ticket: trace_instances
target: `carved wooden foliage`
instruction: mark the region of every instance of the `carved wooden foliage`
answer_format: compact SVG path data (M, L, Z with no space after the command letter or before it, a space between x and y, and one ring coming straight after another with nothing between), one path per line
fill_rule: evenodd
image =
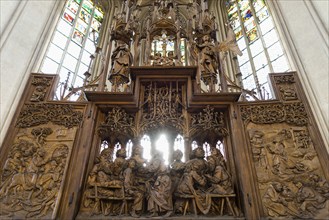
M67 128L71 128L79 125L82 120L83 116L82 112L78 111L74 111L71 105L47 104L26 104L23 108L16 123L16 127L23 128L46 124L49 122L51 122L57 125L61 125Z
M105 122L101 124L98 128L98 134L103 138L109 137L111 135L116 134L116 135L120 134L132 136L134 134L135 128L134 116L127 114L124 110L124 109L118 107L114 107L110 113L109 111L106 117Z
M203 111L198 114L192 115L191 116L191 124L190 135L192 136L197 132L201 132L199 131L206 132L214 132L218 134L219 135L224 136L228 135L228 131L225 125L223 113L215 111L213 107L211 107L208 105Z
M241 112L242 120L246 123L252 122L258 124L263 124L280 123L285 122L291 125L302 126L307 125L308 121L307 115L304 104L300 102L293 102L295 103L277 104L264 104L260 105L242 106L240 110Z

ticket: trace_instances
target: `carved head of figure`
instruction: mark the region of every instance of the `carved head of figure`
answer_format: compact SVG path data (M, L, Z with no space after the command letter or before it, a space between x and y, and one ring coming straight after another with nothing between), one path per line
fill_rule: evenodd
M202 147L198 147L194 150L194 154L195 158L202 159L204 158L205 152Z
M119 149L116 153L116 157L119 158L126 158L126 149L124 148Z
M173 58L174 56L174 52L173 51L169 51L168 54L168 58Z
M181 160L183 156L183 154L181 150L178 149L173 152L173 157L174 161L181 161Z
M209 35L205 35L202 37L202 41L205 42L209 42L210 40L210 36Z
M277 192L282 192L283 191L283 187L281 183L277 182L273 182L272 185Z

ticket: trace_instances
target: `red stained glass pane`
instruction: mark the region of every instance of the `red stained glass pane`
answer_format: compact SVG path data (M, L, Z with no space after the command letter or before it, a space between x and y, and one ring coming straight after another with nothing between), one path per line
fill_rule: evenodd
M70 11L66 10L65 11L63 15L63 18L68 22L71 24L73 24L74 20L74 16Z
M82 45L84 40L84 38L83 34L76 30L75 29L73 36L73 40L79 44Z

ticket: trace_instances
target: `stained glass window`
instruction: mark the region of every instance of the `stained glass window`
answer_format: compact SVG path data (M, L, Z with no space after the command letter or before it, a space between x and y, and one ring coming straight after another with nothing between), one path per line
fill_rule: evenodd
M228 18L232 25L240 49L243 53L243 55L238 57L239 66L242 74L242 81L244 89L251 90L258 99L268 99L272 98L269 88L268 81L268 73L275 72L283 72L291 70L284 51L279 39L274 23L272 19L265 0L227 0L225 4L228 15Z
M104 17L104 13L102 9L89 0L68 0L65 5L64 9L60 18L44 59L40 69L40 72L60 75L60 82L63 83L68 79L69 86L78 87L83 85L84 81L84 73L89 69L90 57L95 51L101 29L101 27ZM62 94L59 89L56 94L58 99ZM68 78L68 72L72 73Z

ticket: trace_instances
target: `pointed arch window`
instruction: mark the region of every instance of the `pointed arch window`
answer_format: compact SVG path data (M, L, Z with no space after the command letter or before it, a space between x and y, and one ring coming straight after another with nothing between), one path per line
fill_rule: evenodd
M104 13L103 9L90 0L68 0L65 5L55 30L40 68L40 72L53 74L55 73L60 75L60 82L63 82L67 80L70 86L78 87L83 85L85 76L84 73L89 70L91 62L91 58L95 52L104 18ZM69 71L71 73L68 79Z
M255 92L255 96L259 99L272 99L268 82L268 73L275 72L284 72L290 70L290 66L287 60L284 50L282 46L270 12L266 4L266 0L227 0L225 2L229 20L231 23L236 36L236 40L243 55L238 57L238 61L242 77L243 88Z

